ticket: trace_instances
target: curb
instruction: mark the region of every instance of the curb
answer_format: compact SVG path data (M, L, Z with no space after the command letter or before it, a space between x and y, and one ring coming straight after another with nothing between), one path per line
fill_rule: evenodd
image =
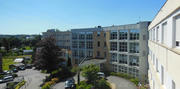
M115 84L108 81L106 81L110 83L111 89L116 89L116 85Z

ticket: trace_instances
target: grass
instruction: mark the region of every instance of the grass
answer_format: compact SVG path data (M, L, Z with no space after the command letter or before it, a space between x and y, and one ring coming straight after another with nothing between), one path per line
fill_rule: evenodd
M9 65L14 64L15 64L14 61L14 59L10 58L3 58L3 70L9 70Z
M19 58L28 57L26 56L31 57L33 55L23 55L21 56L9 56L3 57L3 61L2 59L3 63L3 70L9 70L9 65L15 64L14 60L15 58Z

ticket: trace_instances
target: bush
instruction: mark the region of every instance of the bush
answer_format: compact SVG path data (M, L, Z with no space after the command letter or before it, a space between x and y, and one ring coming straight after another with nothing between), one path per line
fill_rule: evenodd
M43 85L41 89L50 89L52 85L53 85L57 82L53 81L48 81L50 82L47 82Z
M70 71L73 73L77 73L78 69L78 67L73 67Z
M78 84L76 88L77 89L91 89L93 86L92 85L85 82L86 81L81 81L79 86Z
M95 88L96 86L96 89L111 89L110 84L104 79L100 79L102 80L97 81Z
M11 75L15 78L16 77L18 77L18 75L16 74Z
M139 80L137 78L133 78L129 80L132 82L137 86L138 86Z
M23 81L19 83L18 83L15 89L20 89L26 82L27 81Z
M52 78L51 81L54 81L56 83L60 80L57 78Z

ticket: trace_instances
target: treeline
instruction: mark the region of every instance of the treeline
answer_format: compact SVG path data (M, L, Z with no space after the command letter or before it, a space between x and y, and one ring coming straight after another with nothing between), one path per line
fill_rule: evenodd
M6 54L12 51L12 49L16 48L17 49L21 49L22 50L26 48L24 47L28 47L27 46L31 48L35 47L36 43L38 43L41 39L41 35L36 35L31 38L27 38L26 36L18 37L14 36L8 37L0 38L0 44L1 50L0 48L0 53L5 54Z

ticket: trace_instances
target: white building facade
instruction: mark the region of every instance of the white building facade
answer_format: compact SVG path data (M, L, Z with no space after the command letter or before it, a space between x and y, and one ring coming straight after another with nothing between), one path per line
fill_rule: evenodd
M149 51L148 60L149 64L149 68L148 72L149 78L150 89L180 89L180 70L177 68L180 68L180 0L167 0L163 7L160 10L152 22L149 26L149 42L148 40Z
M148 61L147 63L148 55L148 27L150 22L146 21L145 22L141 22L134 24L123 25L117 26L104 27L104 30L108 30L110 33L110 40L109 38L110 49L109 54L110 52L110 57L109 61L112 66L112 71L117 72L128 74L139 79L143 82L146 82L148 79Z

